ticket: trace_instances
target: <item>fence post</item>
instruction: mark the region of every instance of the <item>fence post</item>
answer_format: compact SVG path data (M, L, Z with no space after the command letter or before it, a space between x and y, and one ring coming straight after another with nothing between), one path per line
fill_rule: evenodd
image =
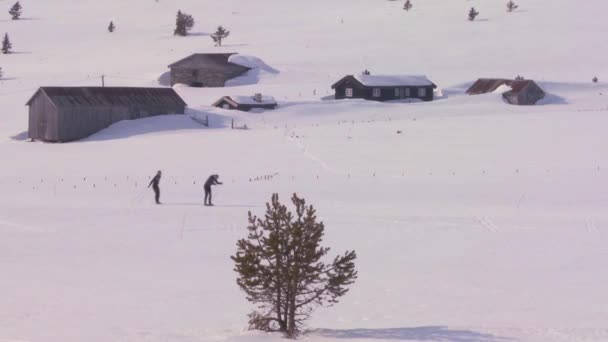
M232 117L231 122L231 129L234 129L234 120Z

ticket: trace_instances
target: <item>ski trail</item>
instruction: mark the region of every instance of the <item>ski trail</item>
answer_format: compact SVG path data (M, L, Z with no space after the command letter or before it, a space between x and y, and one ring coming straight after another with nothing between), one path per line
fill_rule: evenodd
M337 175L344 175L345 173L330 166L327 163L317 156L309 152L305 145L297 140L298 139L293 138L293 130L291 135L285 132L285 136L288 141L292 142L297 148L301 150L305 157L321 166L324 170L330 173Z
M588 233L598 233L599 231L599 230L596 225L594 220L592 219L587 219L586 222L586 228Z
M500 232L500 227L493 222L494 221L487 217L483 217L477 216L475 217L478 223L485 229L490 232L497 233L495 232Z

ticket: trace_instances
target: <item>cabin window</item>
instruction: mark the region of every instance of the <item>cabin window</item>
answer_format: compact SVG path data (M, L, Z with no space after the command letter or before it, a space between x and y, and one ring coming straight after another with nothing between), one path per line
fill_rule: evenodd
M226 110L230 109L230 105L228 104L223 104L222 107L224 109L228 109Z
M411 93L410 88L406 88L404 89L405 93L404 97L410 97L411 95Z
M348 97L353 97L353 88L346 88L345 91L345 96Z
M373 97L381 97L381 89L377 88L373 88Z
M426 88L419 88L418 91L418 97L426 97Z
M400 97L401 91L401 89L399 88L395 88L395 97L398 97L396 98Z

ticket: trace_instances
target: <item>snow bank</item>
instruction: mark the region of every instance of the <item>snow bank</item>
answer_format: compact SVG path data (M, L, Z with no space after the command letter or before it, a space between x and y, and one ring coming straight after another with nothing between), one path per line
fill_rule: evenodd
M503 84L494 90L493 93L500 94L502 94L508 91L511 91L512 89L513 88L505 84Z
M268 65L261 59L257 57L248 55L236 54L229 57L228 62L246 67L252 69L256 69L264 71L270 73L278 75L279 71L273 68Z
M248 72L241 76L228 80L225 85L228 86L238 86L251 85L260 83L262 79L279 74L279 71L271 67L259 58L254 56L237 54L229 57L229 62L250 68Z

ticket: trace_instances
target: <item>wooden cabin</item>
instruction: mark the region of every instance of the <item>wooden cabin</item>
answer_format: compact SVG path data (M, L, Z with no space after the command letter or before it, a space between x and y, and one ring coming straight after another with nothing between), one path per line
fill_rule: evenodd
M128 120L166 114L184 114L187 105L172 88L98 87L40 87L26 104L29 108L29 123L28 134L30 138L50 142L64 142L82 139L121 120Z
M237 53L198 53L191 55L168 66L170 69L171 86L178 83L188 85L192 87L224 87L226 81L242 75L251 69L231 62L229 58Z
M275 99L271 96L259 94L255 94L254 96L225 96L215 102L212 106L230 110L249 111L253 109L275 109L278 105Z
M515 80L505 79L480 78L465 92L470 95L475 95L489 93L496 91L501 86L505 85L511 89L502 94L504 100L510 104L519 105L533 105L545 97L545 93L541 87L537 83L532 80L519 79Z
M382 101L412 99L417 99L425 101L433 101L433 92L436 87L426 76L418 75L378 75L363 74L359 75L348 75L331 86L335 91L335 99L359 98L369 100Z

